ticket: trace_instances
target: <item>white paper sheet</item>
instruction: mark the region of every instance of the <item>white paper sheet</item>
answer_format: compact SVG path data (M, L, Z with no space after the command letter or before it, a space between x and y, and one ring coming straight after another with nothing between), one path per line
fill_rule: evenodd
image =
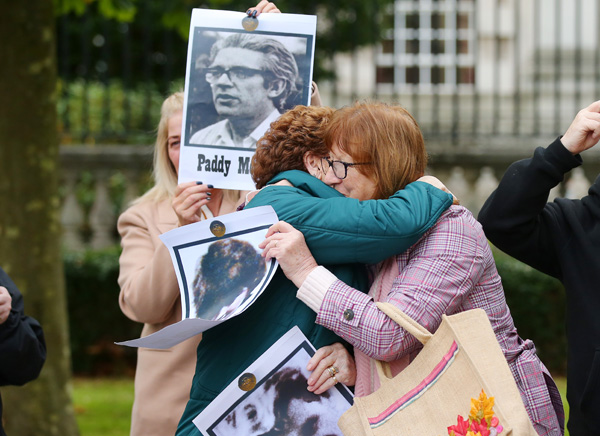
M352 404L353 396L347 387L339 383L320 396L308 392L306 381L311 374L306 369L306 364L315 351L312 345L296 325L270 347L262 356L246 369L243 374L253 374L256 379L256 387L247 393L238 386L238 377L192 421L204 436L222 436L233 435L256 436L268 434L288 434L343 435L337 426L338 419ZM276 401L278 391L280 400L284 396L292 399L288 402Z
M264 240L267 229L279 219L271 206L261 206L217 217L174 229L160 236L163 242L169 250L176 274L181 294L182 310L182 321L142 338L116 343L120 345L158 349L166 349L240 314L253 304L267 286L276 271L278 264L274 258L267 262L259 254L263 251L257 246ZM225 227L225 235L215 236L211 228L218 224Z
M192 9L184 94L184 107L179 170L179 183L198 180L213 184L216 188L250 190L255 188L250 176L250 162L254 152L255 145L244 144L226 145L212 135L199 133L191 144L190 139L197 133L211 127L221 132L224 120L233 120L240 126L249 128L242 136L246 137L258 121L248 117L239 116L239 109L234 108L236 102L241 103L237 107L249 107L254 111L252 115L256 115L261 107L255 99L245 104L243 92L237 84L223 91L229 100L223 105L214 103L218 97L218 85L208 83L206 79L207 68L213 66L210 51L215 42L237 34L252 35L263 40L272 39L279 41L294 57L298 70L297 81L300 90L292 92L284 101L283 108L276 108L281 113L298 104L308 105L310 101L316 29L316 16L289 14L261 14L258 18L258 28L250 32L243 29L241 22L247 15L243 12L223 11L203 9ZM236 57L237 65L267 70L266 61L255 62L264 54L254 51L247 57ZM265 121L267 125L259 124L255 135L257 140L267 130L269 122ZM273 80L270 74L265 74L265 84ZM266 108L264 114L260 111L260 120L266 120ZM232 121L224 131L231 131ZM279 97L269 97L275 100Z

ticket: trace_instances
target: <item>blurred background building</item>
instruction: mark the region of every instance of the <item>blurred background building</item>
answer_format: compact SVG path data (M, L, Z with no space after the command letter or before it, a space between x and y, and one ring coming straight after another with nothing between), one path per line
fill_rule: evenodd
M566 130L579 109L600 98L600 3L596 0L342 0L322 3L286 1L277 3L284 12L317 13L318 23L314 76L320 87L324 104L339 107L358 99L377 99L401 104L415 116L424 131L430 156L429 172L441 178L469 209L476 214L510 162L530 156L536 146L545 146ZM125 205L143 190L151 167L151 146L161 102L168 93L183 88L191 7L212 7L182 0L166 6L161 2L121 2L126 6L108 13L101 6L108 2L96 1L79 10L62 10L57 16L59 81L59 113L62 144L65 242L70 248L92 247L99 248L115 243L115 218ZM584 154L584 167L573 172L554 192L552 196L582 197L600 170L600 151L593 149ZM239 3L226 8L244 10L251 5Z

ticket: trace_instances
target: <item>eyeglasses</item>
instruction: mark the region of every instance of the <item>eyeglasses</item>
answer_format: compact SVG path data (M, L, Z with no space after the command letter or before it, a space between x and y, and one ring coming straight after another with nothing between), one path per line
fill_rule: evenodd
M356 163L348 163L343 161L337 160L331 160L326 157L321 157L321 168L324 174L328 172L329 168L332 168L334 175L339 179L346 179L347 175L348 168L358 165L367 165L372 164L372 162Z
M224 73L231 81L237 80L241 80L249 78L255 75L260 74L265 70L249 68L240 66L235 66L229 68L215 67L207 68L205 73L205 77L206 81L212 84L219 80Z

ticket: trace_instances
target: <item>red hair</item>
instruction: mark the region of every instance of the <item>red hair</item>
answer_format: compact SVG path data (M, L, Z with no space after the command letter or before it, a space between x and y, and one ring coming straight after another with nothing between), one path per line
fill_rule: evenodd
M427 156L423 137L417 122L404 108L376 102L362 102L337 110L326 127L324 142L330 150L335 144L344 152L350 155L354 162L370 162L374 164L356 166L355 169L374 181L376 188L373 198L380 199L387 198L400 189L424 175L427 164Z

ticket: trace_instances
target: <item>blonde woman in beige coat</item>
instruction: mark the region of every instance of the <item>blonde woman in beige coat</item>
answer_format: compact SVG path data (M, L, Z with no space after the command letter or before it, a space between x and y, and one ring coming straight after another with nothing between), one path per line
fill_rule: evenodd
M148 335L181 320L180 292L168 250L160 240L159 235L180 226L235 211L241 192L212 189L211 185L190 182L177 185L177 178L183 102L183 93L176 93L167 98L162 105L154 156L154 172L155 186L138 199L119 217L118 226L123 250L120 259L119 284L121 288L119 299L121 309L126 316L133 320L144 324L141 336ZM187 402L195 367L197 346L202 336L198 335L168 350L139 349L135 378L135 396L132 414L131 436L162 436L175 434L177 424Z

